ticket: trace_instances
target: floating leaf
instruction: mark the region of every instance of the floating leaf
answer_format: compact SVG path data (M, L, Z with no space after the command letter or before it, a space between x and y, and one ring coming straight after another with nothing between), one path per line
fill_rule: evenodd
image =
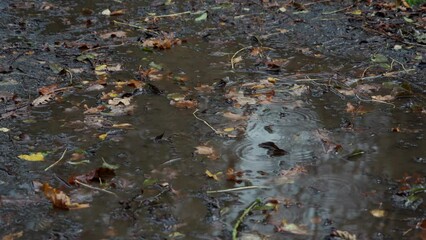
M207 12L202 13L200 16L199 16L196 18L195 19L196 22L205 21L206 20L208 16Z
M69 210L79 209L86 208L90 206L91 205L87 204L72 203L69 197L63 192L57 189L51 187L48 183L44 183L42 187L42 190L47 198L52 202L53 206L60 209Z
M107 138L108 134L109 133L106 133L99 135L98 138L103 141L104 140Z
M351 14L356 15L361 15L362 13L363 12L359 9L357 9L353 11L352 10Z
M278 232L287 232L298 235L309 235L308 230L304 227L302 227L292 223L290 224L289 224L284 220L281 225L277 229Z
M381 209L374 209L369 212L375 217L380 218L381 218L385 216L386 214L385 210Z
M4 132L5 133L10 131L10 129L3 127L1 127L0 130L0 132Z
M44 161L44 158L45 154L41 152L36 152L38 153L27 154L29 155L25 154L20 155L17 157L23 160L30 161Z
M46 104L51 101L53 100L55 95L53 94L48 94L46 95L42 95L33 100L34 101L30 104L33 106L38 106Z
M218 177L218 175L222 174L222 172L219 172L215 174L212 173L208 170L206 170L205 173L209 178L212 178L217 181L219 180Z
M258 146L262 148L268 149L267 154L270 156L282 156L287 154L288 152L284 150L279 148L275 143L271 142L265 142L258 145Z
M98 181L105 182L106 180L111 178L115 176L115 172L113 169L109 168L101 167L81 175L75 176L70 177L68 181L71 185L76 183L75 181L77 180L84 183L87 183L91 181Z

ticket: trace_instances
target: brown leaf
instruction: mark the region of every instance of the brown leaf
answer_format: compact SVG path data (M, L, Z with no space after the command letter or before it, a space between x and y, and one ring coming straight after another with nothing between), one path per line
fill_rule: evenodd
M123 31L114 31L116 32L111 32L103 34L102 34L99 36L103 39L116 38L122 38L127 36L127 33Z
M226 112L222 114L224 115L223 116L234 121L245 120L249 119L247 118L249 117L237 114L230 112Z
M19 232L11 233L3 236L2 239L3 240L14 240L22 237L23 235L23 231L21 231Z
M69 177L71 178L67 181L71 184L76 184L75 180L78 180L79 182L86 183L93 181L100 181L105 182L106 180L111 178L115 176L115 172L113 169L101 167L93 170L85 174Z
M381 101L390 101L395 99L394 97L390 95L385 95L383 96L379 95L375 95L377 96L372 96L370 97L374 100Z
M46 95L54 93L55 91L58 87L58 85L57 84L53 84L51 85L42 87L38 89L39 94L42 95Z
M54 207L61 209L67 210L80 209L89 207L89 204L86 204L72 203L70 199L65 193L60 190L51 187L48 183L44 183L42 187L42 190L47 198L51 201Z
M183 100L175 101L171 100L170 103L170 105L180 108L194 108L199 104L194 100Z
M43 105L48 103L54 99L55 95L53 94L49 94L45 95L42 95L33 100L32 104L31 105L36 107L37 106Z
M108 15L113 16L117 16L122 15L127 11L124 9L120 9L122 10L117 10L110 12L110 14Z
M203 155L207 155L208 158L212 160L215 160L219 158L218 154L217 153L212 147L206 146L197 146L195 152L197 154Z

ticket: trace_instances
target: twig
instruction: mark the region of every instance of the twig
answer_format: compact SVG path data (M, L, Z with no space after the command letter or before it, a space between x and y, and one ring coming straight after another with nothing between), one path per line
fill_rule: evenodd
M121 22L114 20L113 21L115 24L127 26L139 29L144 31L145 32L149 32L153 33L158 34L158 32L145 28L141 26L128 23Z
M197 119L203 122L211 129L217 134L219 135L223 135L222 134L221 132L217 130L213 127L206 121L198 117L195 113L199 111L199 109L197 109L193 112L193 116Z
M261 200L259 199L257 199L247 207L237 220L233 228L232 234L232 238L233 240L237 240L238 230L238 228L243 221L246 216L251 212L253 208L257 206L257 205L261 203Z
M228 189L218 190L211 191L207 191L207 194L217 193L221 193L237 191L245 190L256 189L268 189L271 187L261 186L246 186L244 187L240 187Z
M203 11L192 12L190 11L181 12L172 14L160 15L157 16L157 15L148 16L147 18L157 18L174 17L188 14L193 15L198 14L206 12L206 11L203 10Z
M113 192L103 189L91 186L87 184L81 182L77 180L73 180L77 183L83 186L93 190L97 190L103 192L114 195L115 197L119 198L117 194Z
M66 148L59 159L55 162L43 170L46 171L58 164L64 157L66 152L67 152L67 148Z
M234 59L237 55L238 54L243 51L247 49L252 48L252 46L247 46L245 47L240 49L236 52L234 54L231 58L231 66L233 70L234 68Z
M337 13L340 12L345 11L353 7L352 4L351 6L344 8L329 12L324 12L321 14L326 15Z
M396 106L394 104L390 103L384 101L371 99L372 100L364 99L360 98L357 93L356 95L355 93L355 95L359 101L360 100L362 102L374 102L386 104L391 105L394 109Z

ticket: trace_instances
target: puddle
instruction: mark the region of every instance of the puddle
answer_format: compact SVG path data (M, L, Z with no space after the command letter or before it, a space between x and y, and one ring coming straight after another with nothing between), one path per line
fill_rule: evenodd
M25 83L15 71L12 76L23 82L18 88L31 91L56 82L73 88L39 107L33 107L28 117L18 117L3 126L10 126L11 132L2 136L3 142L0 173L1 235L23 232L23 238L82 239L230 239L234 226L245 209L258 198L269 209L254 209L238 228L239 236L247 235L249 239L323 239L336 229L357 235L358 239L413 239L419 234L414 225L424 216L424 206L420 205L415 211L394 207L391 197L401 189L401 184L424 184L423 164L413 160L425 157L424 114L402 107L408 100L398 99L391 103L382 101L362 101L341 91L350 87L338 81L361 70L362 52L351 49L357 57L348 59L338 53L339 45L331 53L318 43L300 43L291 32L287 46L276 34L262 40L268 47L253 41L253 34L264 33L263 22L258 26L244 23L245 15L263 9L255 4L241 5L236 14L243 20L230 23L226 4L210 11L212 20L204 25L193 20L201 14L190 14L181 20L172 18L144 23L143 19L155 10L162 14L190 11L210 4L176 1L171 6L149 1L129 1L106 4L101 1L57 2L50 11L39 1L16 6L0 4L21 18L29 14L25 29L7 35L9 49L15 47L10 42L17 37L26 57L9 63L27 75L33 71L40 74L35 83ZM131 27L129 23L176 31L184 42L165 50L142 48L141 44L148 33ZM46 182L80 202L90 202L90 208L68 211L56 210L32 182ZM69 185L68 179L98 168L105 162L119 167L107 182L92 181L87 184L110 192ZM110 92L122 100L130 96L131 107L122 114L101 110L91 114L83 113L92 108L110 108ZM102 76L93 70L103 64L120 64L121 71L108 71L100 90L86 91L95 81L102 82ZM17 161L15 156L31 152L49 152L44 162ZM184 95L186 99L197 103L196 108L179 108L171 104L170 94ZM102 39L97 35L113 31L127 31L128 38ZM108 7L127 10L124 16L104 16L99 13ZM67 67L65 73L53 76L48 64L57 62ZM152 84L137 89L128 84L119 88L117 83L130 80ZM365 113L348 112L347 102L368 108ZM96 53L96 59L81 62L74 60L83 53ZM59 158L67 148L64 160L49 171L43 170ZM228 190L233 188L246 188L239 191L207 194L207 191ZM206 154L194 152L198 145L214 151ZM370 212L382 208L387 215L375 217ZM80 43L84 50L75 48L71 43ZM15 29L18 19L12 19L11 28ZM114 127L115 124L128 124L126 128ZM2 17L1 24L11 23ZM360 85L374 82L360 81ZM159 71L149 76L148 71ZM27 67L41 65L40 69ZM273 154L278 147L280 154Z

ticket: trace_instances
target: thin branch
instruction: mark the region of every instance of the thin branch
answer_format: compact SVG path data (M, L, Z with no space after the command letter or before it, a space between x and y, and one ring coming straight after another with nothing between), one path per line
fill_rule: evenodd
M237 240L238 238L237 239L238 232L238 228L243 221L246 216L252 211L252 209L261 203L261 200L259 199L257 199L247 207L237 220L233 228L232 234L232 238L233 240Z
M59 159L54 163L43 170L46 171L47 171L51 168L58 164L64 157L66 152L67 152L67 148L66 148Z
M211 191L207 191L207 194L217 193L221 193L237 191L245 190L256 189L268 189L271 187L261 186L244 186L246 187L241 187L228 189L218 190Z
M156 15L146 17L148 18L157 18L174 17L188 14L192 15L199 14L207 12L203 10L201 11L194 12L188 11L182 12L170 14L162 15L158 15L158 16Z
M252 48L252 46L247 46L245 47L240 49L236 52L234 54L231 58L231 68L234 69L234 58L241 52L247 49Z
M364 99L360 98L357 93L356 95L355 93L355 96L358 97L356 98L362 102L375 102L385 104L391 105L394 109L396 106L394 104L390 103L384 101L371 99L372 100Z
M97 190L103 192L114 195L115 197L119 198L117 194L113 192L103 189L91 186L87 184L81 182L77 180L73 180L77 183L85 187L93 190Z
M223 135L222 134L221 132L217 130L213 127L206 121L205 120L198 117L195 113L199 111L199 109L197 109L193 112L193 116L197 119L203 122L204 123L217 134L219 135Z

